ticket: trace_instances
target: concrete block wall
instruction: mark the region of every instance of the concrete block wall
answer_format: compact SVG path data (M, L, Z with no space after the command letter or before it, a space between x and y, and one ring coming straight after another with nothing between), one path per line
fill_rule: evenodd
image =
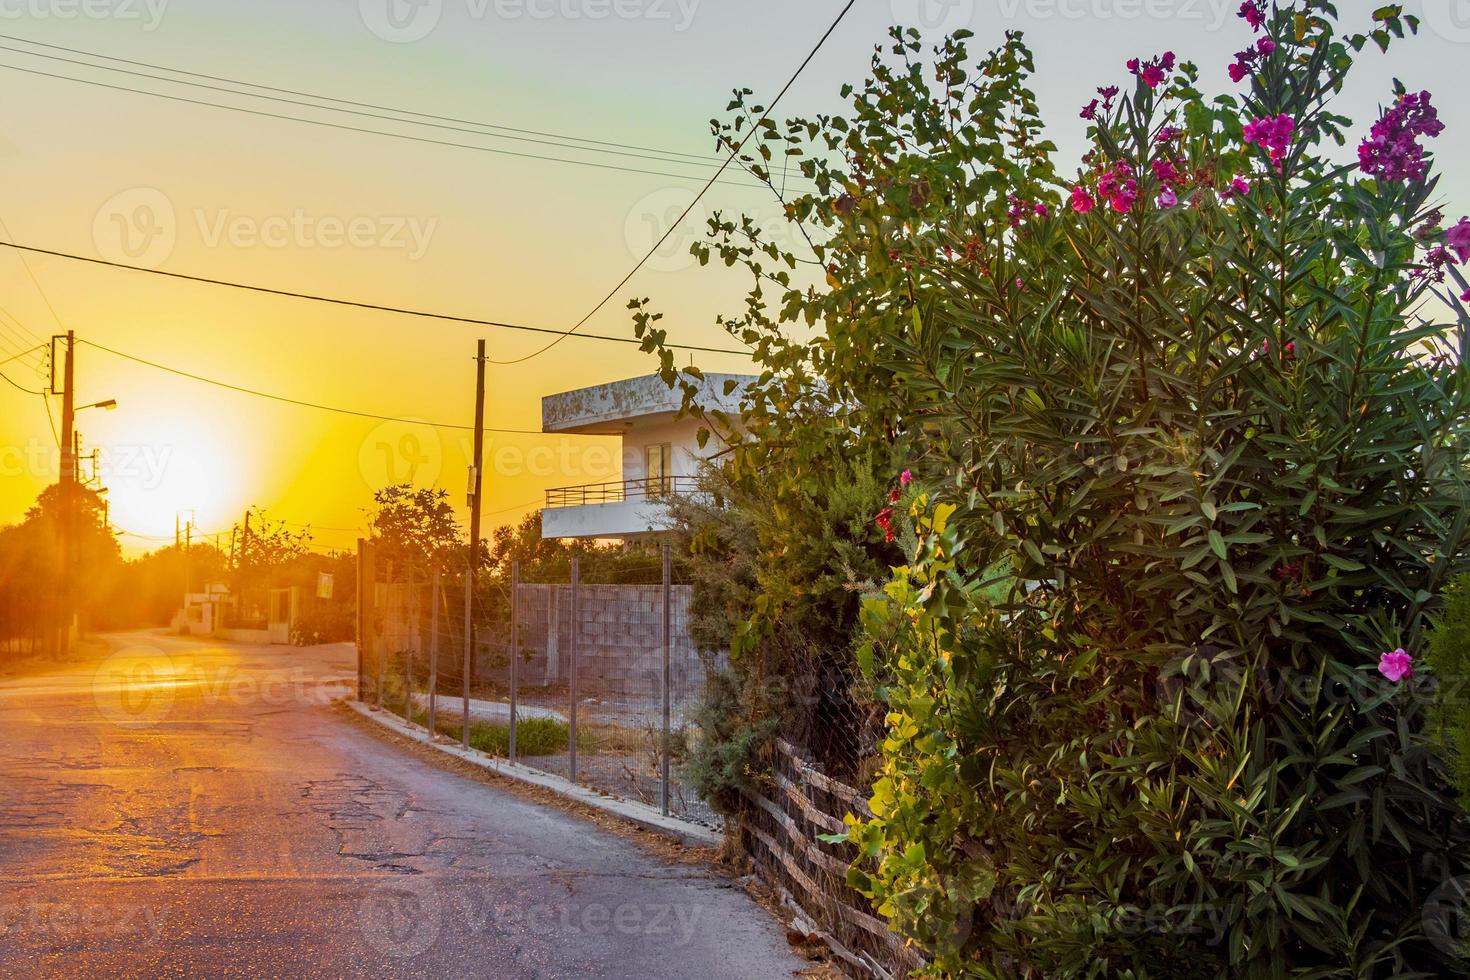
M570 651L577 649L579 690L587 696L656 697L661 693L663 594L662 585L580 585L577 616L574 624L570 585L522 584L517 599L521 648L520 682L528 686L559 685L569 682ZM704 666L688 632L688 614L693 588L678 584L671 589L671 678L674 691L693 691L703 684ZM508 682L508 666L503 642L481 652L476 672L503 683Z

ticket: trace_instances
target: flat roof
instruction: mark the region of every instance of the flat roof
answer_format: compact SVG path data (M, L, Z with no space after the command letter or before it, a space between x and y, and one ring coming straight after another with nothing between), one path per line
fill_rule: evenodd
M629 422L673 417L680 409L683 399L682 388L670 389L658 374L652 374L546 396L542 399L543 431L550 433L617 434L625 431ZM707 374L699 385L698 404L706 410L733 412L738 410L744 387L756 380L755 375ZM735 386L729 395L725 395L726 381L733 381Z

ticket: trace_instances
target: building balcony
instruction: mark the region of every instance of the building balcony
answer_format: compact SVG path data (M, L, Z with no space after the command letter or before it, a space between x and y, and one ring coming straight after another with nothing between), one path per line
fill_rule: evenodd
M542 513L542 532L544 538L626 538L655 533L668 529L668 510L666 501L669 496L693 493L698 487L694 477L648 478L547 490L545 507Z
M629 480L547 490L545 509L607 504L639 500L655 500L677 494L681 495L694 492L698 487L695 477L670 477Z

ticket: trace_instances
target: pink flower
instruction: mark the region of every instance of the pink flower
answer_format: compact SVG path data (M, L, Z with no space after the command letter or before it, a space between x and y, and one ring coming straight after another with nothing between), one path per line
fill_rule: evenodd
M913 476L911 470L905 468L900 475L899 480L900 484L905 487L911 484L913 480Z
M1084 106L1080 114L1080 118L1091 121L1095 119L1100 103L1098 98L1093 98L1091 102Z
M1267 340L1263 340L1262 347L1262 353L1268 355L1270 352L1270 346L1269 339L1265 339Z
M1427 162L1423 159L1424 149L1418 142L1419 137L1435 138L1445 129L1438 117L1437 111L1430 103L1431 93L1424 91L1417 94L1405 93L1373 126L1368 137L1359 146L1360 169L1365 173L1388 181L1401 182L1408 180L1422 181L1427 173Z
M1176 55L1170 51L1146 63L1137 58L1130 59L1127 63L1129 71L1140 78L1150 89L1156 88L1166 80L1168 72L1173 71L1176 64Z
M1285 113L1274 117L1258 118L1244 127L1244 139L1249 144L1254 144L1269 150L1271 162L1279 172L1295 131L1295 123L1293 118Z
M1176 193L1170 188L1166 187L1159 196L1157 202L1160 208L1167 210L1174 208L1178 203L1178 198Z
M1107 199L1110 205L1117 213L1126 213L1130 210L1137 198L1137 181L1129 165L1121 160L1115 164L1113 169L1103 175L1099 182L1099 194Z
M1265 20L1264 10L1258 0L1245 0L1239 9L1238 16L1247 21L1253 30L1260 30Z
M1268 56L1276 50L1277 46L1276 42L1268 37L1263 37L1257 41L1256 49L1261 56Z
M1165 184L1171 184L1179 180L1181 176L1171 160L1163 158L1155 158L1151 163L1155 178Z
M1244 80L1250 74L1251 68L1251 64L1239 55L1237 55L1237 60L1229 66L1228 71L1231 80L1237 84Z
M1467 289L1460 297L1461 301L1465 303L1470 303L1470 289Z
M1413 659L1403 648L1390 652L1381 653L1378 669L1383 676L1393 683L1398 683L1413 676Z
M1095 201L1083 185L1078 185L1072 190L1071 206L1075 213L1084 214L1090 212L1095 206Z
M1458 224L1446 231L1445 236L1445 242L1447 247L1455 252L1460 263L1470 262L1470 217L1462 217Z

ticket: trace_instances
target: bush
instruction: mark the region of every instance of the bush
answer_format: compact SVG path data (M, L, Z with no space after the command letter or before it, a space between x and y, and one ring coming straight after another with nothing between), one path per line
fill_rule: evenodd
M517 720L516 727L518 757L555 755L568 751L570 740L569 724L553 718L534 717ZM490 755L505 757L509 756L509 725L478 721L471 721L469 747ZM457 740L461 739L462 725L455 719L446 717L447 712L441 710L436 720L438 734ZM586 730L580 730L578 734L578 748L580 752L591 752L595 750L594 740ZM427 726L427 710L416 707L412 715L413 722L422 726Z
M1435 685L1434 725L1446 755L1452 761L1456 786L1462 802L1470 799L1470 688L1466 688L1470 681L1470 576L1462 576L1446 591L1443 606L1434 621L1434 627L1429 636L1429 652L1430 682Z
M1470 321L1455 297L1468 286L1455 263L1470 256L1470 220L1449 227L1430 202L1436 185L1424 143L1438 133L1421 97L1402 92L1370 136L1330 108L1359 49L1390 44L1415 24L1394 4L1373 11L1368 34L1343 36L1330 2L1243 7L1261 25L1240 62L1241 92L1206 100L1195 69L1167 54L1134 63L1131 92L1106 91L1089 107L1094 145L1075 181L1058 181L1027 79L1033 59L1017 35L974 67L958 34L922 65L917 34L898 32L846 116L762 127L750 170L777 156L798 165L819 190L789 203L829 287L810 290L786 278L797 257L752 235L749 223L714 224L712 249L783 290L777 303L754 289L746 316L726 321L776 379L814 379L862 441L879 433L910 453L922 492L905 508L917 537L908 563L864 610L869 641L858 657L890 708L871 820L850 829L864 853L850 880L948 976L1435 976L1466 972L1455 945L1424 925L1447 885L1470 873L1470 823L1455 796L1425 708L1383 654L1423 658L1436 596L1467 563ZM753 428L752 460L794 440L815 457L826 449L794 427ZM781 339L796 324L819 328L809 345ZM1330 158L1351 137L1362 162ZM1453 310L1451 324L1418 319Z

